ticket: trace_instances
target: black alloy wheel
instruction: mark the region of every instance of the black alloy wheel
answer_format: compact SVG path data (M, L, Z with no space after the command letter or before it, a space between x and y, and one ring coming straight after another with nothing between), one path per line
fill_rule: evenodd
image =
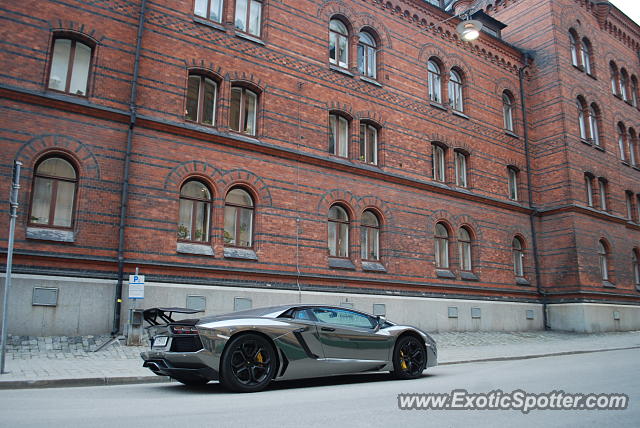
M402 336L397 342L395 347L393 356L394 376L399 379L414 379L420 377L426 366L427 361L425 345L420 340L413 336Z
M256 392L264 389L275 376L276 366L276 358L275 351L269 341L260 335L252 334L245 334L232 339L226 346L222 359L221 370L221 381L224 386L233 391L240 392Z

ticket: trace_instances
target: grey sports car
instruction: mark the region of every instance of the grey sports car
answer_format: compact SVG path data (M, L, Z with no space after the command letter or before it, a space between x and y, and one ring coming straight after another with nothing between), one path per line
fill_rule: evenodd
M204 384L212 380L218 380L228 389L239 392L253 392L262 390L273 380L285 380L374 371L391 371L397 379L410 379L420 377L425 368L437 365L437 349L435 341L426 333L414 327L394 324L380 317L341 307L299 304L255 309L223 315L173 321L170 312L195 313L175 308L156 308L145 312L145 318L155 326L150 327L151 349L141 354L143 365L159 375L165 375L188 385ZM168 324L162 324L156 320L158 316Z

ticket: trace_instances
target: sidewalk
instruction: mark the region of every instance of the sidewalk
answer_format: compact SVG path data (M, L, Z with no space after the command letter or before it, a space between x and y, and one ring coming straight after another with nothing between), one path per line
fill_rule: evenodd
M7 343L6 370L10 373L0 375L0 389L82 386L107 385L135 383L168 382L167 378L154 375L150 370L142 367L142 361L138 354L147 347L113 344L97 352L92 351L109 340L109 336L63 337L37 337L11 336ZM453 332L434 334L439 350L438 363L443 365L477 361L517 359L572 353L579 353L628 348L640 348L640 331L616 333L582 334L538 331L534 332Z

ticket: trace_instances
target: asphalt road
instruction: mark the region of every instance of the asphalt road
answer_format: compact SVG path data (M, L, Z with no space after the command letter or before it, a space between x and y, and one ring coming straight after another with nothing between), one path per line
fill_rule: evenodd
M421 379L409 381L390 380L387 374L360 375L325 379L276 383L267 391L251 394L229 394L216 383L198 388L188 388L177 383L49 389L7 390L0 391L0 427L250 427L254 428L273 427L413 427L508 427L597 426L640 427L640 349L521 360L451 365L429 369ZM398 410L398 393L448 393L455 389L466 389L474 393L487 392L498 389L508 392L521 389L532 394L562 390L568 393L626 393L631 398L627 410L534 410L526 414L518 410Z

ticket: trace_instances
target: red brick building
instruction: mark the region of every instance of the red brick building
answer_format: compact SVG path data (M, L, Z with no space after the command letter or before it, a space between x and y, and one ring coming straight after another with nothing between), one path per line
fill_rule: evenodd
M70 0L63 2L25 1L4 6L0 83L2 118L2 194L7 198L14 159L23 163L9 330L15 334L81 334L111 331L126 319L128 275L138 268L146 277L144 307L189 305L210 313L294 301L342 304L432 329L539 329L544 327L584 331L640 328L640 300L638 272L640 170L637 148L640 27L607 2L532 0L443 2L416 0L379 1L161 0ZM452 10L469 11L486 25L479 39L468 43L459 39ZM8 214L0 218L3 251L6 256Z

